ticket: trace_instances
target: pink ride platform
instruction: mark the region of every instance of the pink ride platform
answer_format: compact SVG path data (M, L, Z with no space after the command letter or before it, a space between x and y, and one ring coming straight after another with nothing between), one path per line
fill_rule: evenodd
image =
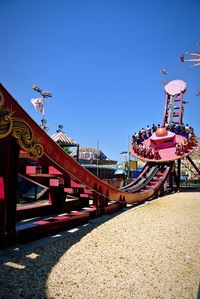
M162 162L173 161L188 156L196 149L196 145L194 141L193 142L189 142L186 138L182 136L166 130L166 128L159 128L150 138L142 142L142 146L146 149L150 148L152 152L157 151L157 156L156 158L154 154L154 157L150 158L146 157L145 154L141 154L137 153L138 152L134 150L134 144L131 148L131 151L132 155L139 159L146 161L152 162L153 161L158 162ZM181 145L185 148L178 150L177 146L182 146ZM188 146L183 146L186 145Z
M188 139L178 134L178 132L173 130L178 126L183 126L183 114L184 110L183 105L187 102L183 100L183 98L186 91L186 82L179 80L173 80L165 85L165 100L164 113L163 118L162 127L158 128L149 139L145 140L139 145L133 143L131 150L132 155L142 160L147 161L153 162L158 162L174 161L190 155L196 148L197 144L194 136ZM169 129L171 124L172 131L166 129ZM189 136L187 133L183 136Z
M173 147L177 144L175 143L180 141L176 141L176 134L172 132L165 130L161 128L162 129L159 131L158 129L155 134L154 132L153 134L149 139L150 142L144 142L144 145L149 146L151 146L151 148L163 149ZM160 131L162 131L160 132L164 131L165 134L159 134L159 133ZM182 142L183 142L183 140L179 140Z

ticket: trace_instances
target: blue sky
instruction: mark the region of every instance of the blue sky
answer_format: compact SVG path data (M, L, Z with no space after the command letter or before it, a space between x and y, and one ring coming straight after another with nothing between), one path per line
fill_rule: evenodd
M200 67L192 67L190 63L180 63L179 56L186 51L195 51L200 52L200 48L197 44L200 40L200 0L194 0L131 0L31 0L0 0L1 19L0 17L1 36L0 57L1 57L0 78L1 82L38 124L41 119L41 114L36 112L30 102L31 98L35 98L39 95L31 89L31 85L35 84L44 89L52 92L53 97L45 102L45 117L48 121L49 135L54 134L59 124L63 124L65 132L79 143L83 147L97 147L98 141L101 150L111 159L123 160L120 152L128 149L128 141L134 132L145 126L162 122L165 99L164 89L161 83L163 79L168 82L175 79L185 80L187 84L186 98L189 102L185 108L184 121L194 127L196 134L200 137L200 97L196 97L196 93L200 91ZM163 68L168 69L168 75L164 76L159 72Z

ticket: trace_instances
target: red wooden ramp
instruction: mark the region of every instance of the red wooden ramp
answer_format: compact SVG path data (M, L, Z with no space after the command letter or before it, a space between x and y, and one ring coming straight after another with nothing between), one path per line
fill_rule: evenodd
M69 229L73 227L81 224L86 222L90 219L90 215L89 210L87 211L72 211L68 213L66 213L55 215L43 217L39 217L38 219L30 219L29 221L18 223L16 228L17 232L17 242L22 243L43 237L48 235L53 234L65 229Z
M168 162L168 163L157 164L149 163L146 164L143 170L136 180L134 181L130 184L122 188L128 192L136 193L137 192L142 192L146 190L155 189L157 188L157 184L160 184L161 181L165 181L165 180L169 173L171 169L173 164L172 162Z
M120 190L114 188L94 175L84 168L71 157L67 154L39 127L12 96L6 90L1 84L0 89L2 101L3 102L2 109L9 111L9 115L11 116L12 126L6 140L12 136L14 136L19 145L22 149L26 149L26 145L17 133L19 129L23 131L23 127L27 126L35 140L35 144L39 144L43 151L38 160L47 165L52 166L75 182L82 184L88 189L111 200L118 201L124 201L127 203L136 203L147 199L154 195L158 190L159 186L155 189L146 190L142 192L134 194ZM34 153L34 145L32 149L29 143L26 150L30 152L30 158ZM160 186L164 183L160 180Z
M1 197L0 204L0 247L5 247L13 244L16 240L16 213L17 191L17 182L19 166L23 168L20 164L20 150L23 150L25 157L40 164L42 168L49 168L48 173L36 175L35 170L28 168L27 171L23 169L21 171L27 174L31 180L36 180L38 184L43 184L45 179L50 179L49 193L55 207L59 210L64 198L64 193L70 191L68 188L80 188L84 191L86 188L93 197L93 207L96 212L96 216L111 212L117 207L124 203L136 203L141 202L150 198L157 194L162 187L167 177L170 172L171 166L164 167L164 171L155 180L155 175L148 176L148 183L140 185L140 188L136 191L133 186L127 190L120 190L113 187L100 179L84 168L71 157L63 151L61 147L54 142L33 120L0 83L0 149L1 153L0 158ZM25 232L36 234L42 233L69 225L70 223L69 219L73 219L71 224L77 216L77 221L85 221L88 216L88 212L77 215L54 216L52 219L45 219L32 222L30 225L18 227L18 235L22 237ZM115 207L107 204L109 200L116 203ZM147 168L150 170L154 164L149 163ZM64 184L69 181L73 182L71 186ZM94 212L90 211L89 216Z

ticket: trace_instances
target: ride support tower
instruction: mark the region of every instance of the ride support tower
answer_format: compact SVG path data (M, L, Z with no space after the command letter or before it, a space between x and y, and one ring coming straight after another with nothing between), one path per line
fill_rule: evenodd
M196 149L197 143L195 136L193 131L186 127L183 123L184 104L188 102L184 100L184 96L186 91L186 82L179 80L173 80L165 85L165 102L163 119L162 124L156 131L152 131L148 137L143 139L141 135L139 141L135 139L132 143L131 150L132 155L142 160L152 162L161 162L174 161L188 156Z

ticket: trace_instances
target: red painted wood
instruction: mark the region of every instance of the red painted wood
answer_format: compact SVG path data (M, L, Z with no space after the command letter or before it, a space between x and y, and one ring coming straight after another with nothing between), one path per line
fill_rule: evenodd
M71 194L73 194L74 193L74 189L72 188L64 188L64 192Z
M4 189L4 181L3 177L0 177L0 200L5 200Z
M51 186L58 187L59 185L59 180L57 179L50 179L49 185Z
M104 196L113 200L119 201L124 200L129 203L142 201L150 197L154 194L154 190L150 190L146 192L139 194L132 194L125 192L119 190L114 188L107 183L101 180L95 176L90 172L84 168L62 150L30 117L23 109L6 90L1 84L0 86L0 90L4 98L4 105L14 112L13 116L20 118L27 122L31 128L35 137L42 145L44 149L44 154L41 160L45 161L46 165L52 166L62 173L78 183L85 186L85 187L100 193Z
M94 206L89 210L87 216L80 214L69 218L75 221L75 217L86 217L100 215L116 208L126 203L134 203L143 201L151 197L159 191L171 169L167 168L163 176L159 179L154 181L151 188L135 193L128 192L114 188L107 183L101 180L83 167L67 154L39 127L6 90L0 83L0 91L3 96L4 106L12 111L12 116L20 119L27 123L30 127L36 140L43 146L44 154L39 160L42 166L49 166L49 170L54 175L62 176L62 183L59 187L61 181L57 179L50 179L49 200L52 206L59 208L65 204L66 195L63 189L69 187L79 189L79 193L83 194L83 196L89 195L93 195ZM5 203L0 208L0 236L8 236L10 244L16 240L16 222L15 224L16 208L17 180L19 148L15 139L10 135L6 140L0 141L1 149L5 144L5 149L3 149L4 156L0 158L0 177L4 177L5 193L4 191ZM55 229L59 227L64 220L61 216L60 220L56 219L42 220L38 223L33 223L33 233L42 235L41 225L46 231ZM107 206L109 199L120 202L111 207ZM27 168L27 171L37 172L37 169ZM21 238L26 233L19 229L21 232ZM41 167L41 175L43 170ZM79 222L81 218L77 218ZM32 238L31 233L29 238ZM86 189L91 191L84 191ZM87 200L83 198L82 201ZM7 240L3 243L6 244Z
M74 181L72 179L71 181L71 187L74 188L82 188L84 187Z
M49 174L56 174L54 175L58 174L61 175L59 174L63 174L54 167L53 166L49 166Z
M26 174L36 174L36 166L26 166Z

